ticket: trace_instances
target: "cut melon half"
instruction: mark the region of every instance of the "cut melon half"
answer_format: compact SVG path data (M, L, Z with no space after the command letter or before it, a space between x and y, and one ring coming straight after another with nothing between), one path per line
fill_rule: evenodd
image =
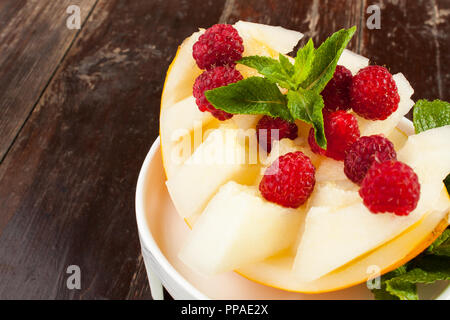
M201 230L182 255L183 259L200 272L213 273L238 268L237 272L245 277L257 282L284 290L311 293L328 292L355 285L365 281L372 276L367 269L375 264L382 274L402 265L425 249L448 226L448 212L450 200L441 183L438 187L433 181L421 178L426 194L425 199L434 199L434 206L425 204L417 209L419 218L392 231L384 239L375 241L370 245L351 248L337 261L330 259L319 270L309 267L304 275L299 275L299 262L294 263L296 253L298 261L302 261L299 255L298 235L303 236L309 232L314 235L311 239L318 243L320 238L302 224L292 245L281 244L278 240L274 242L278 248L265 251L256 244L263 234L270 235L282 225L272 218L277 214L267 213L273 226L262 223L266 231L260 234L250 227L255 218L239 199L246 199L246 203L256 203L248 190L255 188L254 172L243 165L222 168L212 165L203 170L186 164L185 156L178 164L173 161L173 153L177 154L180 146L194 139L194 132L200 127L204 132L209 129L223 130L230 127L245 129L254 128L259 116L237 116L227 122L219 122L208 113L199 113L192 95L192 87L196 77L201 73L192 57L192 46L204 31L200 30L182 43L167 73L161 103L160 133L164 167L168 181L168 187L178 212L191 227L195 221L210 221L196 224L193 229ZM357 206L352 201L355 194L354 186L342 174L342 166L318 155L314 163L318 170L319 183L309 204L322 215L334 213ZM394 129L413 104L411 97L413 90L402 74L396 74L395 78L401 99L398 110L385 121L369 121L358 118L362 135L382 133L395 139L396 148L405 145L404 152L400 152L398 157L419 171L425 162L422 157L414 158L413 139L405 141L404 134ZM244 55L258 54L277 58L279 53L285 54L292 50L303 35L299 32L241 21L235 25L244 40L245 50ZM354 74L367 65L369 60L345 49L338 63L345 66ZM223 250L212 254L211 260L195 261L202 256L197 255L202 246L202 239L211 238L212 243L217 243ZM294 145L281 146L288 150L304 150L308 152L306 139L309 126L301 123L299 127L299 141ZM208 153L213 149L207 141L213 141L215 134L205 136L202 144L192 146L192 159L195 154ZM238 232L226 234L224 244L214 234L224 234L221 225L213 226L212 219L223 219L223 227ZM325 193L331 190L343 201L335 201L336 206L324 206L323 202L330 202ZM229 203L221 196L232 189L239 191L235 202ZM240 69L244 77L259 75L250 69ZM239 184L249 185L232 188L222 194L221 187ZM250 238L258 249L254 253L245 242ZM309 255L320 262L320 247L315 255ZM246 152L250 152L246 146L239 146ZM319 221L311 215L311 223ZM218 232L208 232L210 228ZM290 250L281 249L290 246ZM203 216L201 212L209 212Z

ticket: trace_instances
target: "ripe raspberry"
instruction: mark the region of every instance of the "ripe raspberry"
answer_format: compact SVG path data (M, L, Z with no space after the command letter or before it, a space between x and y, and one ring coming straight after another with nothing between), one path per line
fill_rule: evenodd
M420 185L416 174L411 167L399 161L392 160L379 163L374 163L363 180L359 193L363 200L366 207L373 213L379 213L392 212L400 216L405 216L415 209L419 200L420 194Z
M233 115L221 110L214 108L205 97L204 92L218 87L225 86L243 79L242 74L233 67L225 66L221 66L210 70L204 71L201 75L197 77L193 87L193 95L196 99L196 102L201 112L209 111L213 116L222 121L231 118Z
M346 154L344 162L344 171L347 177L352 181L358 184L360 184L368 171L374 162L382 162L390 160L396 160L396 152L393 143L383 136L381 135L374 135L370 136L365 136L360 138L348 148Z
M338 65L332 78L321 93L324 100L325 108L329 111L346 110L350 109L350 86L352 82L353 77L351 71L344 67L345 66Z
M337 160L344 160L346 149L352 145L360 136L360 132L356 118L351 114L341 110L329 113L325 109L323 113L324 119L324 129L327 142L327 149L325 150L318 146L315 140L314 131L312 127L309 133L308 141L312 151L315 153L327 156Z
M386 68L379 66L370 66L360 70L353 79L350 89L350 94L351 106L357 114L367 119L374 120L384 120L394 112L397 110L400 98L396 84L392 76Z
M296 139L298 136L298 128L296 124L291 122L286 121L280 118L273 118L269 116L263 116L259 121L256 127L257 131L257 137L258 141L262 147L266 149L267 152L271 153L272 143L275 140L280 140L284 138L288 138L292 140ZM278 130L278 137L272 135L272 130Z
M242 58L242 54L244 50L243 44L243 40L239 35L237 30L233 26L225 24L217 24L207 29L205 33L199 37L198 41L193 46L193 56L196 61L200 69L209 69L215 66L233 65L234 62Z
M313 191L315 183L315 169L310 160L306 155L299 151L285 154L277 159L266 171L264 176L260 182L259 189L263 197L267 200L276 203L285 207L297 208L307 200Z

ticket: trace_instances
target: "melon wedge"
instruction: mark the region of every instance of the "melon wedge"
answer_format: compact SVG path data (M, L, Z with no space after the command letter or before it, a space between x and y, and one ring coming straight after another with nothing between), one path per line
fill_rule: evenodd
M230 271L245 265L261 261L291 246L294 242L304 214L301 210L288 209L269 202L263 199L256 188L243 186L233 182L226 183L210 202L198 220L179 255L180 259L193 270L205 275L210 275Z
M239 138L239 131L232 127L222 127L212 131L205 140L195 151L174 176L168 179L166 183L171 198L180 216L185 219L189 219L201 213L209 201L221 186L231 180L234 180L244 184L252 184L259 173L259 166L257 162L257 150L254 148L249 149L247 144ZM249 165L246 159L254 159L254 165Z

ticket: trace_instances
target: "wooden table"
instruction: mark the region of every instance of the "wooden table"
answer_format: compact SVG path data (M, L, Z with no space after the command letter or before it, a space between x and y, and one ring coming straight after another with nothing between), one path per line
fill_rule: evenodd
M358 25L358 32L350 44L350 48L370 58L375 63L388 66L393 73L404 72L416 90L414 98L449 99L450 74L447 64L450 60L450 0L378 0L157 0L0 0L0 294L0 298L65 299L150 299L150 294L138 240L134 211L134 192L139 169L150 146L158 134L159 103L165 72L180 42L199 27L207 27L218 22L233 23L240 19L281 26L301 31L318 43L340 28ZM381 30L366 28L367 8L376 2L381 6ZM69 265L78 265L81 270L81 290L69 290L66 285ZM81 29L68 29L65 22L71 14L66 12L69 5L78 5L81 13Z

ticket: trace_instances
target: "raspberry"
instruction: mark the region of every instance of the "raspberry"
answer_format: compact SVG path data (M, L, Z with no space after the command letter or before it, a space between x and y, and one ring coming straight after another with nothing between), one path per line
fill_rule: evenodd
M279 157L266 171L264 176L260 182L259 189L263 197L267 200L276 203L285 207L297 208L307 200L313 191L315 183L315 169L310 160L306 155L299 151L288 153Z
M269 116L263 116L259 121L256 127L257 131L257 139L260 144L266 151L270 153L272 146L272 142L275 140L280 140L284 138L288 138L292 140L296 139L298 136L298 128L296 124L284 120L280 118L273 118ZM278 130L278 137L272 137L272 130Z
M379 66L370 66L360 70L354 77L350 89L350 94L351 106L357 114L367 119L374 120L383 120L385 119L397 110L400 98L396 84L392 76L386 68Z
M400 216L405 216L415 209L419 200L420 194L420 185L416 174L411 167L399 161L392 160L379 163L374 163L363 180L359 193L363 200L365 205L371 212L376 213L392 212Z
M364 178L367 172L374 162L382 162L390 160L396 160L396 152L393 143L383 136L381 135L373 135L371 136L365 136L360 138L348 148L346 154L344 162L344 171L347 177L352 181L358 184L360 184Z
M218 87L225 86L243 79L242 74L233 67L225 66L221 66L210 70L204 71L195 81L193 88L193 95L196 99L196 102L201 112L209 111L213 116L222 121L231 118L233 115L221 110L214 108L205 97L204 92Z
M312 151L315 153L327 156L337 160L344 160L345 156L345 150L349 147L359 138L360 134L356 118L351 114L341 110L329 113L325 109L323 113L324 121L324 129L327 142L327 149L325 150L318 146L315 140L314 131L312 127L309 133L308 141Z
M350 109L350 86L352 82L353 77L351 71L344 67L345 66L338 65L332 78L321 93L324 100L325 108L329 111L346 110Z
M242 58L242 54L244 50L243 44L243 40L239 35L237 30L233 26L225 24L217 24L207 29L205 33L199 37L198 41L193 46L193 56L196 61L200 69L209 69L215 66L233 65L234 62Z

